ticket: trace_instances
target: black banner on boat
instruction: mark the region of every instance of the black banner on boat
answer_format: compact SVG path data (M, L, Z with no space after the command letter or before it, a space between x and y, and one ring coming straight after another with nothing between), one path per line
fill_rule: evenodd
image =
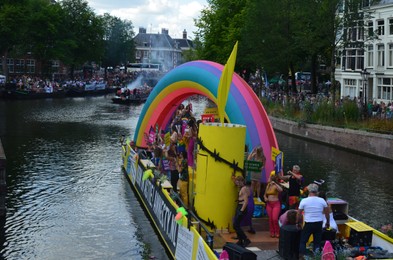
M176 213L175 209L168 200L160 186L156 185L152 179L142 180L144 169L140 164L137 168L133 167L136 166L135 161L131 159L130 169L129 173L131 181L140 196L146 209L149 213L164 240L172 254L175 254L176 243L179 228L175 220Z

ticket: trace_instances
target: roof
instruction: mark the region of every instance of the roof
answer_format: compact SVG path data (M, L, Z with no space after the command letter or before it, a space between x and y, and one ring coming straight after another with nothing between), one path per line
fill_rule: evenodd
M182 49L187 49L194 48L193 43L193 41L188 39L180 38L178 39L174 39L178 44L178 46Z
M135 36L134 40L136 47L142 47L161 48L175 48L175 41L167 34L161 34L143 33L139 33Z

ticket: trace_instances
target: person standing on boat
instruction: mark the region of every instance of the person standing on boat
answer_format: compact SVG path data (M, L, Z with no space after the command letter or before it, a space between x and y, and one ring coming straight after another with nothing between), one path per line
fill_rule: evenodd
M183 151L179 153L179 162L178 166L179 176L179 183L180 195L181 199L183 202L185 207L188 207L188 185L189 175L188 171L187 152Z
M254 199L251 192L250 192L249 192L247 208L247 212L243 218L242 219L241 223L241 227L246 227L250 228L246 231L249 232L251 234L255 234L256 232L254 228L253 227L252 221L255 208ZM245 181L246 185L250 191L250 187L251 183L250 181Z
M271 175L270 174L269 182L265 190L264 199L266 203L266 208L267 214L269 218L269 224L270 236L279 238L279 228L278 221L279 215L281 211L281 203L279 199L279 193L283 191L282 187L278 184L278 179L276 175L275 176L274 171L273 171Z
M256 192L256 196L259 202L261 202L260 194L261 190L261 183L260 183L262 175L262 170L261 171L251 172L250 171L251 177L250 176L251 182L251 192L254 197L255 190ZM262 147L260 146L256 146L249 155L247 159L251 161L258 161L263 163L262 169L265 163L266 159L263 153Z
M279 176L280 179L289 182L288 197L288 203L289 209L297 209L299 205L301 188L303 183L303 177L301 173L300 172L300 168L297 164L292 167L292 171L287 171L288 175L283 176Z
M325 200L318 196L318 185L314 183L307 185L308 193L309 191L308 197L300 201L298 213L297 218L298 227L301 228L301 216L304 211L304 225L301 234L299 250L299 258L303 259L306 252L306 244L309 240L311 233L313 236L313 251L314 253L320 250L321 238L322 240L323 222L326 217L326 222L325 227L328 228L330 227L329 209L327 204Z
M169 161L170 177L170 181L174 192L178 192L177 185L179 178L179 173L177 167L177 160L178 162L177 154L177 150L176 143L171 143L167 152L167 158Z
M239 240L236 244L240 245L240 246L244 247L248 246L251 242L246 235L242 229L241 226L242 219L244 218L247 213L247 209L249 193L250 193L249 188L245 185L245 181L243 176L236 176L235 179L235 183L238 187L240 189L239 191L235 216L233 225L237 235L237 237Z

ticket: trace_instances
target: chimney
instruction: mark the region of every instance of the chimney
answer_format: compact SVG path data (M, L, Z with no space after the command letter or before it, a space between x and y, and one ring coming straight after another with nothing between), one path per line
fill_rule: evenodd
M187 33L186 29L184 29L183 34L183 39L187 39Z
M169 34L168 29L162 28L162 29L161 33L167 35Z
M140 27L139 28L139 33L144 34L146 34L146 28Z

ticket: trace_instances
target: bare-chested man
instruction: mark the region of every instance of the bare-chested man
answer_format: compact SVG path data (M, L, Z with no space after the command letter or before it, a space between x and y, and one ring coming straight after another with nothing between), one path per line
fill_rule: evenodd
M240 224L243 218L246 214L247 212L247 208L249 193L250 193L249 188L245 185L245 181L243 177L238 175L235 179L235 184L240 188L237 203L238 201L238 204L236 210L234 221L234 228L237 234L237 236L239 240L236 244L241 245L239 246L245 247L251 243L242 229Z

